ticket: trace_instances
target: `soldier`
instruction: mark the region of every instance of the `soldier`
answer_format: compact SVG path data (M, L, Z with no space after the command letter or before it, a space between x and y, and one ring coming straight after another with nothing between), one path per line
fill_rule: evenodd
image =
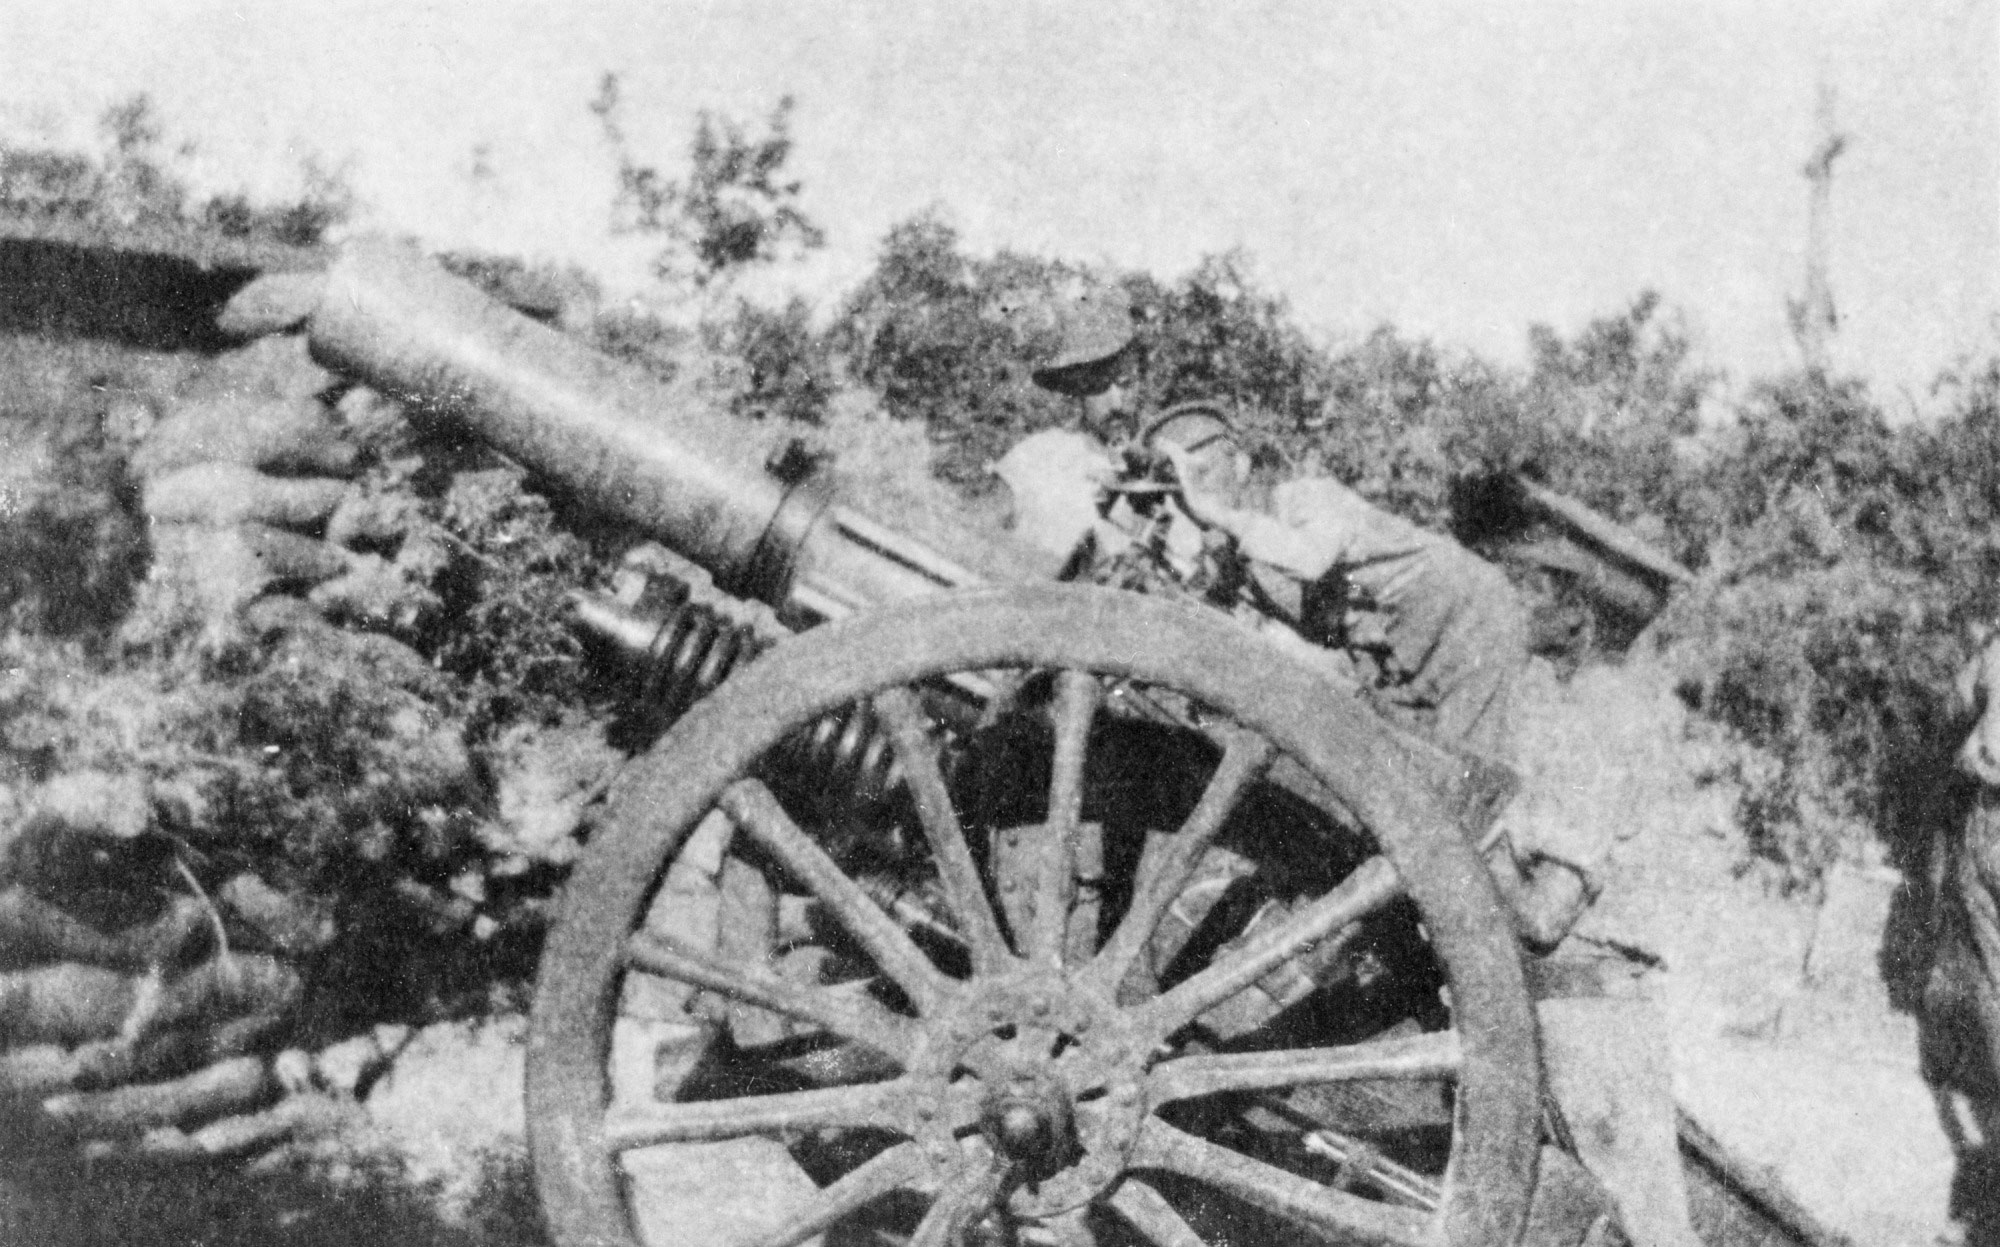
M1511 704L1530 657L1527 612L1504 574L1448 538L1383 511L1337 480L1311 476L1286 477L1275 450L1247 445L1224 420L1205 412L1169 419L1149 432L1148 442L1175 462L1182 511L1247 561L1248 586L1259 607L1308 641L1357 656L1358 674L1387 712L1446 746L1512 764ZM1636 1247L1700 1247L1688 1219L1661 1019L1646 1000L1607 993L1584 957L1553 958L1587 972L1549 975L1582 994L1538 1001L1552 1092L1570 1125L1580 1158L1612 1196ZM1569 827L1562 820L1522 819L1488 858L1523 942L1539 953L1555 951L1596 895L1611 840L1598 829ZM1115 299L1090 294L1064 308L1059 348L1032 376L1044 389L1078 399L1083 427L1101 436L1130 421L1124 383L1133 337L1130 312ZM1076 543L1088 533L1091 516L1060 502L1066 491L1109 479L1113 462L1101 447L1073 432L1049 431L1026 439L994 468L1015 492L1017 529L1036 539ZM1053 526L1019 514L1028 510L1064 516Z

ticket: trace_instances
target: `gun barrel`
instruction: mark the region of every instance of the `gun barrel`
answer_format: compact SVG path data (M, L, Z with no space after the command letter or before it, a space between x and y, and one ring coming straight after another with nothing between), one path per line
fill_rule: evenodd
M813 481L787 482L745 459L745 438L729 417L691 405L652 379L498 303L407 247L361 239L344 248L305 327L314 358L432 416L444 417L591 509L638 529L711 571L720 586L808 620L983 581L981 574L841 508Z

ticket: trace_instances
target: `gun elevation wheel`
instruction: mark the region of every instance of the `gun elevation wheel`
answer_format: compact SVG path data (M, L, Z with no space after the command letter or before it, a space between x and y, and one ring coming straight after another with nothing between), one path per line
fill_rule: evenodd
M601 831L570 881L541 966L527 1063L530 1139L545 1216L561 1247L691 1244L1197 1244L1223 1242L1513 1244L1525 1220L1537 1142L1540 1063L1519 961L1491 883L1407 739L1221 615L1103 589L1059 586L955 595L871 613L788 641L748 666L695 708L620 780ZM879 734L895 757L890 791L876 800L832 801L790 763L799 734L828 721Z

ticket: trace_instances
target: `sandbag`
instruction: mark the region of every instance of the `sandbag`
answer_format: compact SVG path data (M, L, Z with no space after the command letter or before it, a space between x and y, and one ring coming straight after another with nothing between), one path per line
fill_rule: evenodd
M43 1103L43 1111L53 1124L81 1135L100 1136L139 1132L152 1127L183 1124L248 1111L267 1099L275 1087L266 1062L260 1057L241 1057L214 1064L187 1076L165 1082L132 1084L105 1091L72 1093L53 1097Z

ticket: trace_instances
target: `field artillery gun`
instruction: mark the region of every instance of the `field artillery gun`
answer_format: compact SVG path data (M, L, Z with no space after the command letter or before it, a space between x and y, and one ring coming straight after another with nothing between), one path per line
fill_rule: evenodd
M1386 724L1349 690L1219 613L1096 585L1034 584L1029 559L993 537L981 558L957 562L838 506L799 460L744 464L736 430L672 406L659 389L396 248L354 245L294 304L280 291L269 327L302 327L317 359L507 453L548 487L659 541L706 572L721 596L762 603L761 623L696 587L580 602L579 618L641 663L639 710L665 731L616 783L545 948L528 1061L531 1146L550 1229L565 1247L640 1241L1198 1243L1233 1240L1453 1244L1578 1241L1595 1218L1559 1152L1544 1148L1539 1052L1520 955L1476 848L1508 781Z

